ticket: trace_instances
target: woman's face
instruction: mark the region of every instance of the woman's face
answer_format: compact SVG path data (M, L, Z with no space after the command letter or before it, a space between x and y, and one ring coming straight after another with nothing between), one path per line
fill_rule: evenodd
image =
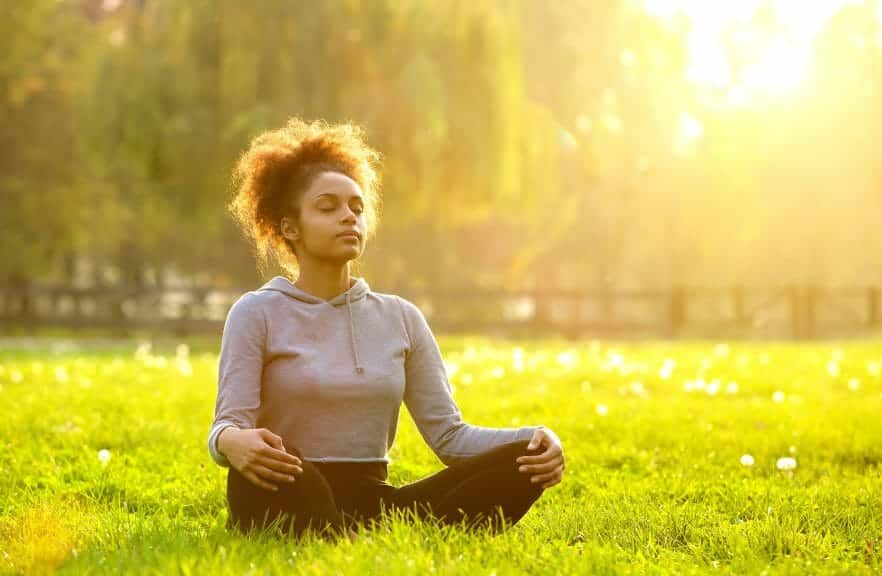
M366 228L364 212L364 199L359 185L346 175L329 170L318 174L300 198L300 219L298 224L293 217L282 218L282 234L294 243L299 259L310 258L341 263L356 259L363 253Z

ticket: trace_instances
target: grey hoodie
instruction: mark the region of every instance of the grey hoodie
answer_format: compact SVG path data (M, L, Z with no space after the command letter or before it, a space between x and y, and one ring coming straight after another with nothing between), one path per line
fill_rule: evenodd
M216 438L225 427L266 428L282 437L286 449L297 448L307 461L389 461L387 454L395 438L400 406L403 400L424 440L444 464L452 465L501 444L529 439L536 427L490 428L465 424L454 400L439 347L423 314L412 302L395 295L372 292L363 277L353 278L349 290L327 301L299 289L286 278L277 275L257 290L244 293L229 310L222 334L215 415L208 438L209 454L219 466L230 467L228 459L217 450Z

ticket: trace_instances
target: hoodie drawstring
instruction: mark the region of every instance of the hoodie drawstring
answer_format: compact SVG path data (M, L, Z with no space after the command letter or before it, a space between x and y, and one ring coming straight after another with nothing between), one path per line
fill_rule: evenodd
M346 302L349 318L350 337L353 349L356 367L356 372L360 374L363 373L363 368L360 363L355 337L355 333L349 293L347 291L346 296Z

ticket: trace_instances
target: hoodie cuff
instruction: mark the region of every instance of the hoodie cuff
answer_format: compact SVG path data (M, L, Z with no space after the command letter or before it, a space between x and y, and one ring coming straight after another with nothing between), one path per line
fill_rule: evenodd
M214 462L219 466L228 468L232 465L227 458L217 449L217 438L223 430L229 427L237 427L234 423L226 422L222 422L213 426L208 438L208 446L209 452Z

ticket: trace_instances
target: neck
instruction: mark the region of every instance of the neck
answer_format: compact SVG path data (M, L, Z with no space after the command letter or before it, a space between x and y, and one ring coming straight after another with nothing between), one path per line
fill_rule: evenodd
M309 265L304 262L301 266L299 275L294 285L301 290L325 300L329 300L350 289L354 279L350 276L348 263L342 267L334 266Z

